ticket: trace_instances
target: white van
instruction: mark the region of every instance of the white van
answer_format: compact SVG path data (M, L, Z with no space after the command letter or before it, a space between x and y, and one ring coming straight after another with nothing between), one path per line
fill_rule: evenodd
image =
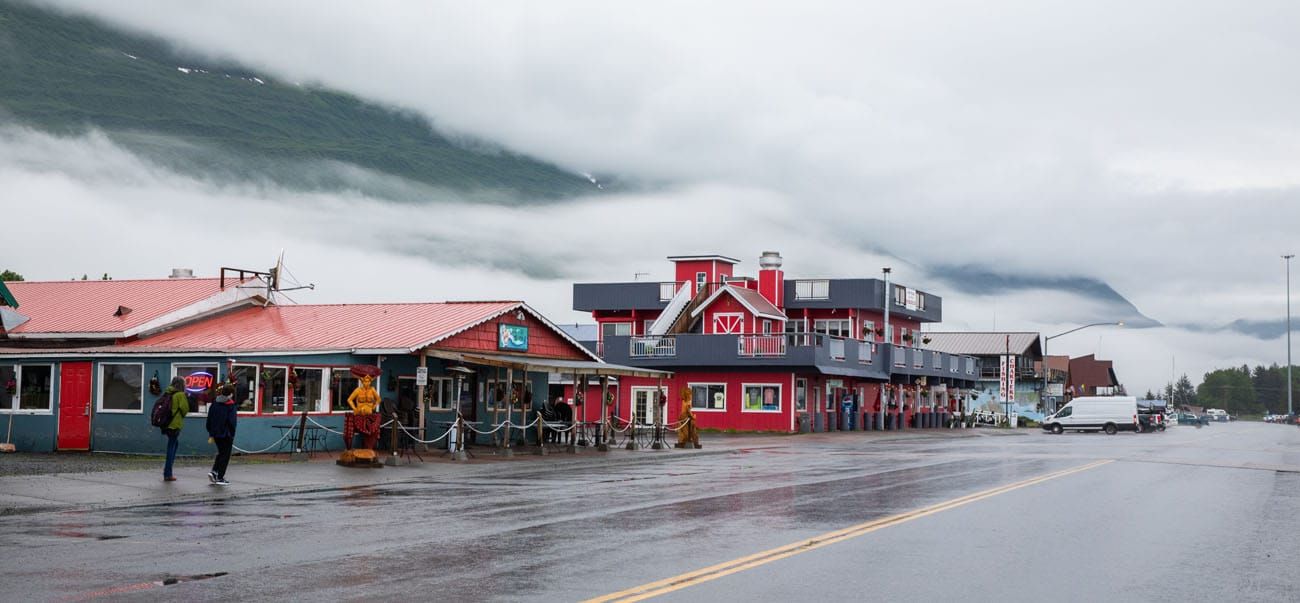
M1138 431L1137 402L1135 397L1115 396L1104 397L1079 397L1074 399L1055 413L1045 418L1042 423L1042 428L1057 435L1067 430L1090 431L1104 431L1108 434L1113 434L1119 431Z

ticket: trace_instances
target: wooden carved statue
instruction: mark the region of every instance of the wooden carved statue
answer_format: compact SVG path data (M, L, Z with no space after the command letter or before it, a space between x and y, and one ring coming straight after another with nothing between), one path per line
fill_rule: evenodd
M699 434L692 408L692 390L688 387L683 387L681 394L681 409L679 413L679 420L685 422L678 432L678 439L677 448L701 448L699 441Z
M377 462L374 448L379 437L381 417L376 411L380 402L380 396L373 385L373 376L364 373L360 378L360 385L348 396L347 403L353 412L345 416L343 440L346 449L338 460L341 465L369 465ZM362 448L353 449L353 441L355 433L362 435Z

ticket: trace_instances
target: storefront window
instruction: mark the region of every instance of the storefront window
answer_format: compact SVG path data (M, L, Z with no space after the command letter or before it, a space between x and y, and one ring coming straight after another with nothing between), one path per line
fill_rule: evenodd
M52 379L53 369L52 365L19 365L19 410L52 411Z
M745 385L743 389L744 393L744 410L762 412L780 412L780 385Z
M10 411L14 408L17 398L18 384L16 367L13 365L0 365L0 410L5 411Z
M142 412L144 393L143 364L127 364L105 363L100 365L100 410L111 412Z
M236 384L235 399L239 413L255 413L259 380L258 369L257 365L246 365L236 364L231 368L230 377Z
M452 400L454 400L453 389L454 385L452 379L448 378L429 378L429 390L426 394L429 401L428 406L429 410L446 410L453 409Z
M692 396L692 408L702 410L725 410L725 384L691 384Z
M800 411L805 411L807 407L807 380L801 378L796 380L795 405L795 410Z
M286 399L287 394L286 385L287 368L282 367L264 367L260 374L261 396L261 412L266 413L283 413L287 412Z
M295 413L308 412L322 412L326 410L323 385L324 381L323 369L315 368L294 368L293 372L295 379L293 386L293 409Z
M349 369L345 368L331 369L330 386L330 397L332 411L349 411L350 408L347 403L347 399L359 384L359 380L351 374Z
M206 413L207 405L213 402L215 398L215 388L218 378L218 367L215 363L209 364L181 364L173 365L173 375L184 379L186 392L190 399L191 412L198 413Z

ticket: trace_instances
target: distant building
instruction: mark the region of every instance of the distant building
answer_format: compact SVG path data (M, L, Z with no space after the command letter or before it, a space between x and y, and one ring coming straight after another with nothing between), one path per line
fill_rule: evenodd
M1069 365L1069 383L1068 392L1074 396L1094 396L1123 395L1125 390L1117 378L1113 368L1112 361L1095 359L1095 355L1090 355L1071 359Z
M978 364L977 396L974 402L975 406L1004 413L1007 405L1002 394L1002 360L1010 356L1009 374L1014 382L1009 401L1020 415L1036 419L1041 417L1044 411L1040 402L1042 377L1038 370L1042 363L1041 342L1038 332L926 332L922 335L931 340L924 348L945 353L976 357Z

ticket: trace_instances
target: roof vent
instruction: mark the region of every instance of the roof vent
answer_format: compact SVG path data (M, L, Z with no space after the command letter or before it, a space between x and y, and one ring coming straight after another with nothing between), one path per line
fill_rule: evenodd
M779 252L773 251L764 251L759 260L760 269L768 270L769 269L777 269L781 268L783 261Z
M180 278L194 278L193 270L188 268L173 268L171 274L169 278L177 279Z
M122 317L132 312L132 308L120 305L119 305L114 313L114 316L118 317Z

